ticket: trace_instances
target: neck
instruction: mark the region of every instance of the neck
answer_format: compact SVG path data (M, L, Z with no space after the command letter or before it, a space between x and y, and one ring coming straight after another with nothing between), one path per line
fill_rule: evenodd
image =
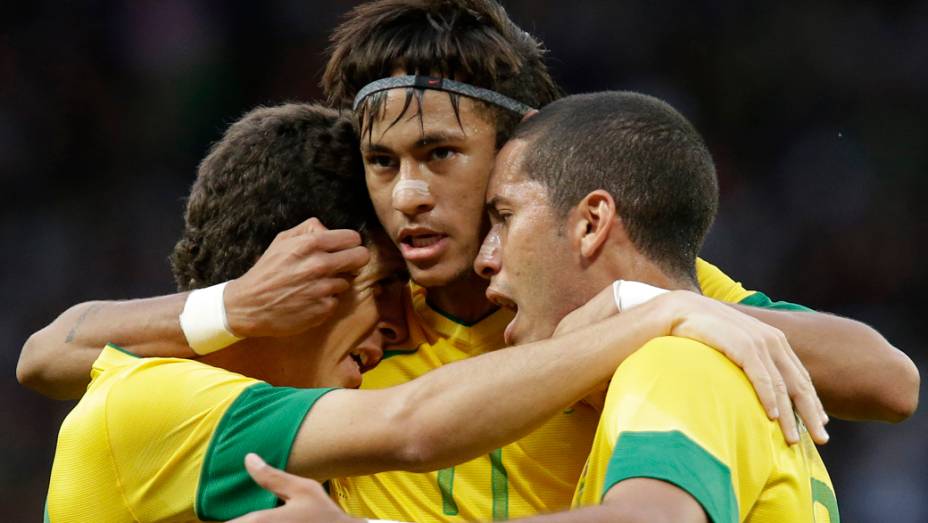
M619 279L637 281L669 290L685 290L700 293L698 285L694 279L687 275L680 276L666 272L661 267L642 255L636 253L635 255L612 259L607 272L607 276L604 280L612 281Z
M488 301L485 294L489 282L470 271L469 274L444 286L428 288L427 300L431 306L446 314L468 323L475 323L484 318L495 311L497 307Z

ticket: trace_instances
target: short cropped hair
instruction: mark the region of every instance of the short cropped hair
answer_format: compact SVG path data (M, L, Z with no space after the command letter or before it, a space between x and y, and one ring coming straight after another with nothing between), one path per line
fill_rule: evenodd
M715 168L709 151L698 132L683 116L666 103L653 97L633 92L602 92L570 96L551 104L517 128L514 138L528 142L521 169L529 178L542 182L547 188L552 206L563 216L590 192L599 189L607 190L616 201L617 211L635 247L671 274L693 278L695 259L717 212L718 188Z
M460 80L476 86L493 90L538 109L561 96L562 92L551 77L544 63L545 50L539 41L521 29L511 20L503 7L493 0L378 0L359 5L351 11L333 33L330 59L323 75L322 86L331 105L344 108L350 107L358 91L370 82L392 75L399 67L411 74L436 75ZM478 101L478 105L497 129L497 146L501 146L518 123L521 116ZM371 95L359 109L360 130L369 130L374 117L379 115L386 92ZM454 109L458 111L458 95L449 93ZM415 90L411 88L407 90L407 109Z
M184 230L170 258L175 279L179 290L188 290L212 285L241 276L254 264L279 232L291 228L312 217L317 217L327 228L350 228L364 232L379 227L372 205L366 193L356 137L350 120L331 109L310 104L287 104L274 107L260 107L248 113L230 127L201 163L187 202Z

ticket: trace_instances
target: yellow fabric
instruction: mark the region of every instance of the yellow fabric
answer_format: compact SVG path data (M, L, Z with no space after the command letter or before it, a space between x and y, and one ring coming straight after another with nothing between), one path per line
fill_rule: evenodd
M611 383L588 463L577 489L573 506L595 505L601 501L610 461L620 462L622 455L613 455L616 443L623 434L638 434L647 437L653 433L681 432L729 469L731 485L737 502L738 520L759 523L803 521L829 522L826 505L813 501L812 484L814 479L825 484L833 496L833 486L809 434L802 427L802 442L793 446L787 445L777 423L768 419L751 385L741 370L712 348L688 339L666 337L653 340L630 356L617 370ZM680 462L680 468L695 467L692 463ZM693 470L702 478L711 477Z
M451 470L421 474L392 472L362 477L335 479L330 482L332 496L348 513L361 517L419 522L485 520L520 517L566 509L570 504L575 486L590 449L599 413L583 402L555 416L527 437L502 448L498 460L490 455L453 467L453 484L449 480ZM365 375L363 388L382 388L406 382L448 363L504 347L502 334L513 316L510 311L502 309L472 326L463 325L444 316L426 304L425 289L411 283L413 299L407 314L411 345L417 351L390 357ZM698 260L697 273L700 283L707 286L706 295L720 300L736 302L751 294L712 265ZM439 481L445 484L444 497ZM506 391L501 391L501 402L505 397ZM507 480L501 481L502 469ZM497 464L494 476L494 460Z
M733 280L716 266L700 258L697 258L696 265L696 270L698 283L701 290L704 295L720 301L731 303L738 303L755 293L753 291L747 290L738 282Z
M136 521L197 521L194 505L203 459L216 426L230 405L246 387L255 384L256 380L189 360L169 358L137 358L108 345L93 365L92 381L82 399L63 422L59 435L48 495L48 514L52 523L93 521L97 523Z

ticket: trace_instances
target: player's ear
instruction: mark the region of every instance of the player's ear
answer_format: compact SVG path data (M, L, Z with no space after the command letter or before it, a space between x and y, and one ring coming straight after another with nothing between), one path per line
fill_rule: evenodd
M616 223L617 213L614 199L606 190L596 190L587 194L573 210L577 219L572 228L579 245L581 254L585 259L593 259L600 253Z

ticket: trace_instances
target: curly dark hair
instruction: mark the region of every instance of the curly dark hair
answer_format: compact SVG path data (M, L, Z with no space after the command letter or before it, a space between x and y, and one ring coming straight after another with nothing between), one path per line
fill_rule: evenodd
M439 75L493 90L538 109L563 95L544 64L545 50L540 41L517 26L499 3L493 0L378 0L358 5L348 14L331 36L331 54L321 84L331 105L349 109L357 92L369 82L392 75L397 68L403 68L410 74ZM501 146L521 119L520 115L477 101L478 105L497 128L497 146ZM359 129L369 130L371 119L379 113L386 93L371 95L359 109ZM454 109L458 109L458 95L449 93ZM407 107L414 90L407 89Z
M253 265L279 232L291 228L311 217L317 217L327 228L348 228L358 230L366 235L379 225L365 188L357 141L351 122L336 111L319 105L301 104L286 104L274 107L260 107L249 112L231 126L199 165L198 174L187 201L184 230L170 258L175 279L179 290L188 290L212 285L241 276Z

